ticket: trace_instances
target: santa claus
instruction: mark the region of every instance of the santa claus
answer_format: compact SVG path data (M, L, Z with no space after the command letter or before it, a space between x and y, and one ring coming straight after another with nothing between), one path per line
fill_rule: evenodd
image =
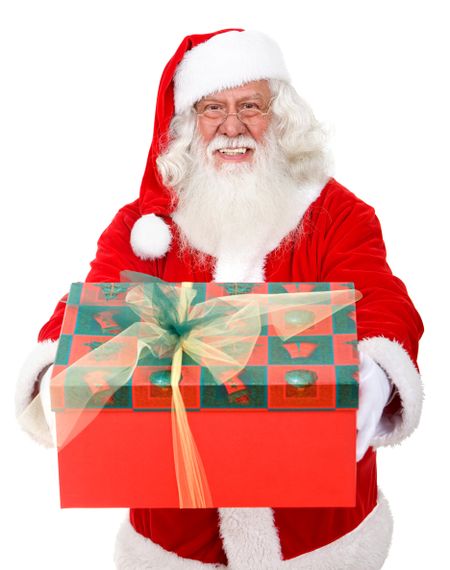
M214 33L186 37L163 72L158 94L154 133L139 199L122 207L99 239L97 252L86 282L118 282L121 269L150 274L171 282L259 282L264 281L353 282L363 296L357 305L358 345L361 360L360 403L357 419L357 490L355 508L298 508L132 509L118 534L115 557L118 569L173 569L230 568L235 570L314 569L379 569L387 556L392 532L392 520L387 501L377 487L376 447L398 444L416 428L421 413L422 391L416 360L422 324L402 282L389 269L380 226L375 211L330 176L323 130L310 109L292 87L279 47L263 33L239 30L224 30ZM42 377L54 360L65 305L63 298L40 332L37 347L24 366L17 393L17 412L21 413L39 389ZM34 424L25 426L37 440L49 443L50 435L43 416L36 415Z

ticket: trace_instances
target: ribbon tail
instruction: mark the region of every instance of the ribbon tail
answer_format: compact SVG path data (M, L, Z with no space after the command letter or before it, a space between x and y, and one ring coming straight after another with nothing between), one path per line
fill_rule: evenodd
M204 467L188 423L186 411L179 387L179 383L181 375L182 347L179 347L173 357L171 375L172 397L172 431L175 466L180 506L182 508L206 508L212 506L212 499Z

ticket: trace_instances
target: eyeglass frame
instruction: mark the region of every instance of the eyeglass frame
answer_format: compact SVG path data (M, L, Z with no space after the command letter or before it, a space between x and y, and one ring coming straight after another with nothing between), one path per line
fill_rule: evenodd
M240 122L247 126L247 123L240 118L239 115L244 109L235 113L226 113L224 119L215 126L219 127L227 120L229 116L236 116ZM257 116L259 120L260 117L268 115L271 111L271 106L273 102L276 98L274 95L269 101L267 105L267 110L263 112L258 110ZM193 110L197 117L200 117L204 115L205 111L198 113L194 105Z

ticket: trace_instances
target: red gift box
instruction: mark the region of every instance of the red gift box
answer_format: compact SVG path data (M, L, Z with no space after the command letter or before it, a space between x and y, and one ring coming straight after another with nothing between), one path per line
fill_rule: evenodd
M358 362L353 284L341 283L195 284L196 304L220 296L246 293L269 294L304 291L327 291L330 305L341 303L344 295L348 304L284 342L276 334L269 315L246 366L236 377L221 385L211 382L206 368L183 354L180 388L190 428L204 466L214 507L350 507L355 505L356 475L356 413L358 398ZM120 366L123 346L134 339L120 334L139 318L127 305L125 297L131 283L72 284L67 305L52 380L52 406L56 414L61 501L61 507L176 507L180 505L174 461L171 414L170 359L156 361L149 355L141 357L129 380L117 390L108 391L108 372ZM88 375L74 364L87 354L95 358L97 348L114 339L107 354ZM286 319L313 318L318 307L314 304L285 315ZM75 414L77 418L77 435L62 445ZM90 393L89 406L80 409L78 396L83 391Z

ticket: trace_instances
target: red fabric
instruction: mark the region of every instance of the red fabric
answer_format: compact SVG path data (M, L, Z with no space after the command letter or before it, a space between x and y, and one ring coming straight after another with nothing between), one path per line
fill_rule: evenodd
M167 217L171 211L171 204L169 192L162 182L156 166L156 159L167 142L169 126L174 113L174 92L173 77L177 67L187 51L216 35L230 31L243 31L239 29L225 29L213 33L193 35L185 37L174 55L167 64L163 72L158 91L153 136L146 167L141 186L139 203L141 215L153 213L162 216L167 223Z
M353 530L373 509L377 502L377 485L376 454L370 447L362 460L357 463L357 496L355 508L280 508L274 509L274 521L279 533L282 555L283 559L290 559L326 545Z
M219 525L217 509L131 509L130 514L130 521L134 528L144 536L149 537L154 542L163 546L166 550L177 553L181 557L199 560L203 562L228 564L219 534Z
M332 179L307 211L292 242L285 241L266 258L266 281L353 281L364 297L357 304L358 339L380 335L401 342L412 359L416 363L419 339L423 331L422 322L409 297L405 285L393 275L386 261L386 253L380 226L373 209ZM357 526L376 505L376 456L370 449L358 464L357 503L355 508L297 509L275 509L275 520L279 530L282 552L285 558L291 558L320 547L342 536ZM127 269L148 273L169 281L207 282L212 280L213 258L205 268L198 268L190 254L180 258L176 229L172 223L174 237L171 249L164 258L143 261L133 254L129 240L131 228L140 215L137 200L121 209L99 240L97 254L87 278L89 282L119 281L119 271ZM225 557L218 532L216 510L212 509L194 513L168 509L132 509L131 521L137 531L165 548L183 556L206 562L223 562ZM58 338L64 306L60 303L51 319L40 332L39 340Z

